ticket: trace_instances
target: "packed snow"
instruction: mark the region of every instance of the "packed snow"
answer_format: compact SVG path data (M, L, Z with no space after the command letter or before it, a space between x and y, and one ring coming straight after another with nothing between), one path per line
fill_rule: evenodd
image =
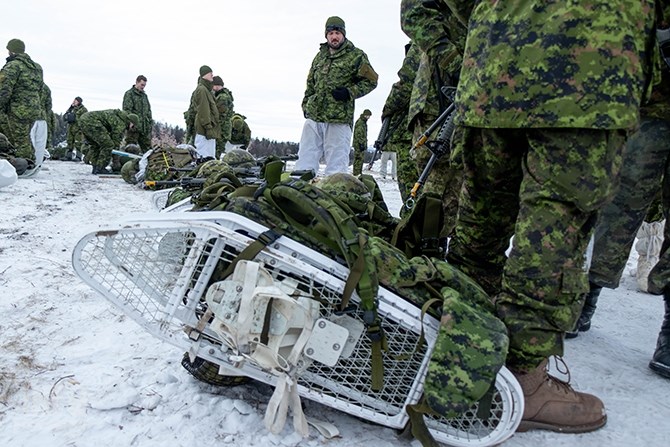
M270 434L263 425L264 412L273 389L265 384L250 384L228 388L214 387L197 381L179 365L183 351L153 337L78 278L71 265L72 249L83 235L125 215L153 211L152 192L141 190L116 178L101 178L90 174L91 167L80 163L49 161L37 176L0 189L0 356L0 446L79 446L294 446L420 446L418 442L398 437L396 430L376 425L304 399L305 413L333 423L340 431L340 437L327 440L313 430L307 439L295 434L290 424L278 435ZM667 446L670 435L670 381L654 374L646 366L653 353L663 314L662 297L637 292L635 280L626 273L618 290L603 290L591 330L566 343L565 357L575 389L594 393L605 401L609 419L605 428L589 434L573 435L539 431L515 434L505 446ZM379 180L389 207L397 213L401 205L397 187L390 180ZM631 255L627 270L635 265L635 254Z

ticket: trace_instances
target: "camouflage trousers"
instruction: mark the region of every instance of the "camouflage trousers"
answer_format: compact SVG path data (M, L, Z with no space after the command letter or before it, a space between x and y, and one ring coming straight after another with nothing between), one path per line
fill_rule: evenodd
M388 142L384 150L396 152L397 166L397 180L402 202L405 203L408 198L412 188L417 179L416 164L410 155L410 151L412 144L411 139ZM406 209L404 206L401 211L401 212Z
M3 132L14 146L16 150L16 157L25 158L25 159L35 161L35 151L31 142L30 133L34 122L26 122L10 119L8 119L3 126Z
M423 193L431 192L442 198L442 207L444 214L444 221L440 235L442 237L449 237L452 233L455 226L458 209L459 192L462 185L463 177L462 165L453 162L453 157L445 156L437 160L429 174L422 188ZM432 155L431 151L424 145L414 151L413 155L416 172L415 181L420 176ZM413 142L416 143L422 134L432 122L418 120L413 130Z
M69 150L73 150L82 151L83 147L83 142L84 138L83 134L79 129L79 125L69 125L67 131L67 146Z
M80 124L80 128L85 137L88 144L86 155L86 159L91 165L101 167L106 167L111 160L112 156L111 150L118 148L119 143L113 141L104 125L97 121L85 121Z
M589 280L595 284L609 288L614 288L618 286L638 230L659 194L663 182L670 184L670 168L668 164L670 157L670 122L654 119L643 119L639 131L632 135L625 146L619 186L612 201L601 209L594 233L594 243L592 260L589 272ZM670 282L670 269L665 276L665 283Z
M353 167L353 175L355 176L359 176L362 172L362 170L364 162L364 158L366 151L357 150L355 147L353 151L354 152Z
M126 130L126 136L125 140L126 144L135 144L139 145L143 152L147 151L152 148L151 141L151 131L146 132L142 132L136 128Z
M562 355L564 332L572 328L581 311L580 294L588 290L587 274L584 267L586 249L596 222L597 210L612 197L621 165L622 152L626 136L625 131L580 129L486 129L462 128L455 143L463 155L465 174L459 205L459 219L446 258L482 285L495 301L497 315L506 325L511 340L507 363L515 371L529 371L550 355ZM514 236L509 258L504 257L512 234Z

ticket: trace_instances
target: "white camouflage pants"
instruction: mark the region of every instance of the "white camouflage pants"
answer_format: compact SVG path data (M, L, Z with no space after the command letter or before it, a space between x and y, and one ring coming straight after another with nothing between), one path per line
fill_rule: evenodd
M323 157L326 165L325 175L341 172L348 172L349 158L351 148L350 143L352 135L352 130L349 124L322 123L307 119L304 125L299 146L298 159L295 166L295 170L313 170L315 174L319 174L319 163Z

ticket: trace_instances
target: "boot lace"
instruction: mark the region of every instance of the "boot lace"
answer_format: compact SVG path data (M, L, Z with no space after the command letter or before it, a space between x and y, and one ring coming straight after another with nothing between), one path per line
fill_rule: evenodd
M570 384L571 377L569 369L566 363L562 357L558 356L553 356L554 361L555 365L557 371L565 376L567 376L567 380L563 380L550 374L549 373L549 368L550 362L547 362L546 371L546 379L550 387L555 388L565 394L576 394L576 393Z

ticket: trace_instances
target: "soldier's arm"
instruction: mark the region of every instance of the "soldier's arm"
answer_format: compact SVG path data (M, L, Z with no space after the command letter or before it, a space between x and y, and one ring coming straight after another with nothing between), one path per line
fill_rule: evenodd
M409 106L414 81L419 64L420 58L420 51L418 47L412 44L406 54L401 68L398 72L399 80L393 84L384 106L381 117L383 118L400 112L404 113Z
M307 76L305 93L303 98L302 105L303 112L305 112L308 99L315 94L315 77L314 79L315 67L317 58L315 57L311 64L310 69Z
M6 66L0 71L0 113L8 113L9 103L13 93L14 87L19 75L19 71L12 66Z
M366 95L376 88L378 81L378 75L372 67L366 55L361 50L361 54L358 60L359 61L356 66L356 70L352 77L352 84L346 86L351 94L352 98L356 99Z
M132 95L130 91L126 91L124 95L122 107L122 110L129 112L133 112L134 108L133 100Z
M452 12L458 19L466 28L474 5L474 0L445 0Z

